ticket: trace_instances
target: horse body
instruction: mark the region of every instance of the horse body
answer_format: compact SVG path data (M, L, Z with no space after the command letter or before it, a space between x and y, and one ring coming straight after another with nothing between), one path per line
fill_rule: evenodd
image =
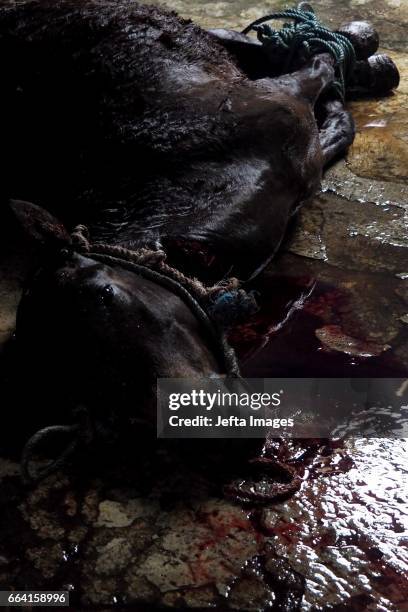
M132 247L203 243L208 252L228 260L241 276L249 275L273 254L280 242L292 212L317 190L323 166L323 155L313 108L315 101L334 76L330 58L323 55L298 72L280 78L249 80L214 37L172 13L127 1L121 2L89 0L80 4L71 0L59 2L29 0L17 4L7 1L0 6L0 51L6 96L2 103L7 137L6 189L9 196L37 202L69 224L88 222L93 239Z

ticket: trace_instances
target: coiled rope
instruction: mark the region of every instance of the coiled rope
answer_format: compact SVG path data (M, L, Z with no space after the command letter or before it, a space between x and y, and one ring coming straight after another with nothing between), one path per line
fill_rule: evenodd
M308 3L302 2L297 9L289 9L270 14L256 20L246 27L242 33L247 34L252 30L256 31L258 39L264 46L268 53L277 51L284 52L287 56L284 72L290 72L294 67L299 54L303 54L308 58L318 53L327 52L331 54L335 60L336 80L333 87L344 102L347 82L353 70L356 60L355 50L350 40L342 34L331 30L318 19L313 9ZM286 20L287 18L292 22L285 22L280 30L274 29L266 22L274 20Z

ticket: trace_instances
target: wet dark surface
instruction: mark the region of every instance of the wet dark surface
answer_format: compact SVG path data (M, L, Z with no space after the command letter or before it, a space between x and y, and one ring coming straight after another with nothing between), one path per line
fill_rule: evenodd
M16 463L3 460L0 493L3 520L0 535L2 588L69 588L75 610L86 604L138 603L143 610L159 605L233 610L296 609L302 599L301 609L343 609L403 610L408 594L406 579L407 499L406 446L402 441L380 440L357 440L330 450L323 443L305 455L304 448L291 448L292 455L302 468L302 488L286 501L270 505L238 504L222 499L222 484L240 473L240 490L268 491L269 475L250 473L244 459L255 450L229 447L189 446L133 449L133 456L121 450L116 460L100 457L98 466L85 462L74 478L60 475L51 478L30 492L22 489Z
M349 274L335 268L319 279L319 271L313 263L302 261L298 256L284 255L278 259L274 268L256 286L260 299L260 310L250 323L232 331L231 338L243 361L242 370L246 377L296 376L359 377L405 377L408 372L408 366L402 353L406 340L406 331L402 325L399 330L390 320L388 308L381 313L378 305L387 293L394 302L394 312L404 314L404 305L399 298L400 282L385 275L370 275L354 273L352 282ZM289 266L292 276L280 274ZM364 286L363 300L361 293ZM375 313L372 307L375 303Z
M243 491L268 492L274 479L267 472L250 470L247 459L261 452L254 444L209 446L207 440L189 445L153 444L147 432L129 432L123 447L95 450L91 457L84 454L67 474L54 475L33 490L22 487L16 450L0 459L0 589L70 589L75 610L88 605L146 610L159 607L232 610L361 610L398 611L408 609L408 509L407 444L405 440L355 439L329 449L323 441L304 454L300 448L291 448L291 458L300 465L301 488L285 501L263 504L238 504L224 498L223 486L233 481ZM408 5L404 0L320 0L313 3L326 23L336 26L351 19L368 18L380 29L382 46L391 52L401 71L403 81L397 93L385 99L351 103L359 132L348 157L327 172L320 195L301 212L282 251L258 287L263 296L260 314L233 335L247 376L353 376L408 377L408 188L406 183L408 155L407 75ZM166 3L207 27L241 27L270 10L270 3L174 1ZM10 337L23 277L33 258L25 243L15 243L13 249L3 249L0 279L0 333L2 343ZM18 429L23 429L24 413L34 410L29 402L6 421L10 429L1 438L19 439ZM275 1L276 8L287 4Z

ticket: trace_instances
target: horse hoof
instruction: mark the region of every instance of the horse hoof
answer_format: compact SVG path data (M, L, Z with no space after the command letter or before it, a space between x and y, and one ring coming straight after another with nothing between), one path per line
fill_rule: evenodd
M357 59L361 60L363 59L367 59L377 51L379 46L379 35L372 25L364 21L354 21L342 25L337 32L342 34L350 40L355 50Z
M357 95L357 97L369 95L383 95L398 87L400 80L398 68L390 57L384 54L372 55L368 60L357 62L352 77L349 88L350 93Z
M370 67L370 76L371 80L370 87L370 92L377 94L383 94L397 88L400 82L400 75L397 67L391 58L385 54L377 54L379 55L374 55L367 60Z

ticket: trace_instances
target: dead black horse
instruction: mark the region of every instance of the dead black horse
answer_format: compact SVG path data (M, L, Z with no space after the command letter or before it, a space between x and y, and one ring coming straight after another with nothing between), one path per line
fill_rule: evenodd
M238 371L233 356L211 316L228 288L231 309L241 300L243 309L252 307L234 280L207 288L190 277L217 282L226 271L244 281L261 270L279 246L291 215L319 188L323 168L352 143L355 128L336 86L342 60L325 51L342 46L355 55L344 76L349 90L384 94L398 84L398 72L387 56L371 56L378 48L378 36L366 23L345 24L336 44L311 53L300 47L286 66L279 50L245 35L221 30L209 32L161 8L137 4L132 0L0 0L1 133L3 154L1 195L43 250L43 265L28 281L18 312L16 338L31 369L46 373L59 392L59 406L85 404L109 421L120 405L121 415L135 414L136 404L151 412L157 377L187 377L221 375ZM304 2L299 8L306 22L313 13ZM268 34L261 24L257 29L260 41Z

